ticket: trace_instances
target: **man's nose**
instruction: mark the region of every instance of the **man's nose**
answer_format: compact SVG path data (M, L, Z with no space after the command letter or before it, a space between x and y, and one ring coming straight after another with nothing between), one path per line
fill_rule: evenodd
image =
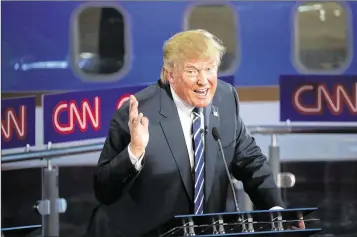
M198 84L200 85L204 85L208 84L208 77L205 72L202 72L201 70L199 77Z

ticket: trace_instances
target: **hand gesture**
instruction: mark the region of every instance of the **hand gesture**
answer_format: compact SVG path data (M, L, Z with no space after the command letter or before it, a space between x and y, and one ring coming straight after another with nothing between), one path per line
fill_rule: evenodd
M142 113L138 114L138 102L135 96L131 95L130 98L129 115L129 119L128 124L130 132L131 138L130 146L130 150L135 156L139 158L144 152L149 140L149 136L148 127L149 122L148 118L144 117Z

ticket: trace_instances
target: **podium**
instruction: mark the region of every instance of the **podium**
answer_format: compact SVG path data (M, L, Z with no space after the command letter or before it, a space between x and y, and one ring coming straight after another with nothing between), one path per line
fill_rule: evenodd
M288 237L292 236L297 237L309 236L319 232L323 229L310 226L316 226L319 220L318 218L310 217L313 212L317 211L317 208L297 208L293 209L267 210L259 211L212 213L196 215L183 215L175 216L171 222L172 227L159 236L162 237L200 236L209 237L221 237L225 236L229 237L240 236L271 236ZM291 227L300 220L304 220L306 229L292 229Z

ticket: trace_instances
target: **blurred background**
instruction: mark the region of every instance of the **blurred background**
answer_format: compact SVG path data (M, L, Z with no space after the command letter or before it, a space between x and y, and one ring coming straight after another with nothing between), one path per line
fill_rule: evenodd
M348 76L356 85L346 89L350 94L350 101L346 95L342 103L350 102L350 112L346 121L336 109L328 119L316 116L312 119L291 121L294 125L325 126L357 126L357 44L357 1L316 2L304 1L199 1L47 1L29 2L13 1L1 2L1 38L2 156L39 150L74 147L104 142L110 119L115 110L125 99L127 94L134 93L141 87L159 80L162 63L162 47L164 42L175 33L188 29L206 29L222 40L227 49L219 74L220 78L234 85L239 93L242 118L253 131L256 126L271 125L287 126L281 118L281 90L279 78L283 75L308 76L317 77L320 84L328 80L342 81ZM338 129L332 134L290 134L278 135L253 133L265 154L271 158L271 147L280 147L274 157L278 172L291 172L296 180L294 187L281 189L287 207L318 207L323 232L317 236L331 236L348 237L357 236L357 134L339 134ZM32 208L41 197L41 168L48 163L39 159L18 162L9 158L6 163L2 161L1 184L1 227L5 236L35 236L40 233L41 216ZM66 199L68 205L66 211L60 215L61 236L84 236L92 210L97 205L92 188L92 174L99 155L98 148L96 152L57 157L51 163L59 167L58 185L60 197ZM59 103L70 109L61 117L62 130L53 128L55 110L59 113ZM243 196L239 201L241 206L249 208L249 202ZM5 230L13 227L25 227L21 230ZM119 101L113 102L109 94Z

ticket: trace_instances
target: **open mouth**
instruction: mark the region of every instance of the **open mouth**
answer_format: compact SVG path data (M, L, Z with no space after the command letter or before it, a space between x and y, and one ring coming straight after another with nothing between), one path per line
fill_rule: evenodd
M208 89L200 89L198 90L194 90L195 93L200 96L206 96L208 92Z

